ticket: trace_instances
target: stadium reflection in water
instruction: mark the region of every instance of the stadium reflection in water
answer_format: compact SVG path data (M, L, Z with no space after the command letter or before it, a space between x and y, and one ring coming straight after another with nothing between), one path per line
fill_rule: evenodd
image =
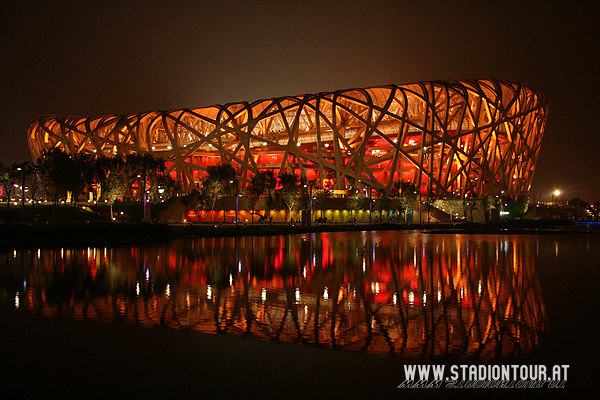
M532 352L547 326L542 297L534 265L535 238L530 236L469 235L430 235L417 232L348 232L262 237L184 239L151 246L73 249L42 249L23 256L26 287L15 299L16 305L48 318L67 318L139 324L149 328L166 326L177 329L246 336L257 340L286 342L413 358L451 355L488 361L496 357L514 357Z

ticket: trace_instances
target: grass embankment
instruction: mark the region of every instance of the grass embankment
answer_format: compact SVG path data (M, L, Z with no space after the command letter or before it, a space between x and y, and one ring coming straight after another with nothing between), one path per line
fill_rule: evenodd
M59 205L54 213L54 206L48 203L38 204L26 204L24 208L24 219L21 203L7 205L6 201L0 204L0 223L19 223L23 222L28 223L44 224L53 223L88 223L104 221L110 221L110 206L103 203L94 204L88 203L79 203L75 206L68 204ZM143 213L142 205L138 202L117 202L113 207L113 216L122 222L138 222L142 221ZM164 207L166 203L148 205L153 218Z
M143 212L140 203L119 203L113 207L113 211L119 222L111 222L110 217L110 207L104 204L92 205L81 204L76 206L62 205L55 209L52 205L45 204L37 205L26 204L24 214L20 204L7 206L4 201L0 206L0 245L19 246L26 245L89 244L109 243L113 242L171 238L170 226L128 221L141 221Z

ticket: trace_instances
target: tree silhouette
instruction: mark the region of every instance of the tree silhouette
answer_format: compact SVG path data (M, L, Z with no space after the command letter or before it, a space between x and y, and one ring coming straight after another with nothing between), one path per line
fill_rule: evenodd
M498 200L492 195L490 194L485 197L483 201L484 211L487 213L488 217L488 222L491 222L492 216L491 214L493 209L496 209L498 205Z
M330 198L333 194L333 191L330 189L314 189L312 190L313 202L321 211L320 216L322 220L323 218L323 210L326 200L326 199Z
M53 221L55 221L56 215L56 210L61 201L65 201L67 197L67 192L71 191L73 193L81 184L81 174L72 156L58 148L54 148L49 150L45 150L38 162L41 178L41 189L43 193L52 203L54 207L53 212Z
M14 172L15 174L21 182L22 210L22 223L26 222L25 221L25 200L26 196L25 189L25 184L28 176L34 173L35 169L34 165L30 162L27 161L22 163L16 164L14 166Z
M395 181L392 186L392 197L397 200L397 206L399 211L404 214L405 222L407 222L407 212L411 207L418 197L417 190L415 184L408 181Z
M117 199L125 194L126 191L125 186L125 182L123 176L119 172L115 171L111 171L104 181L104 184L102 185L101 198L105 198L110 207L110 217L112 221L114 219L113 212L113 206Z
M365 197L362 191L357 187L350 190L349 195L346 199L346 203L347 207L351 210L351 219L354 221L353 212L360 210L364 201Z
M166 169L164 159L155 157L149 153L142 154L134 153L132 154L128 154L125 159L125 169L129 175L128 182L137 181L140 199L143 209L143 221L146 221L147 185L147 179L151 182L155 181L159 173L163 173Z
M236 173L234 168L229 164L222 164L208 167L207 169L208 175L206 180L204 181L202 189L202 196L203 202L209 206L211 210L211 219L214 223L214 209L216 201L228 194L232 194L233 188L233 182L236 182Z
M390 200L390 196L388 192L384 189L376 189L376 196L374 204L375 208L380 213L379 222L383 222L383 214L384 210L389 210ZM388 219L389 221L389 214Z
M10 195L13 189L14 179L15 177L13 169L10 167L4 167L3 163L0 163L0 181L3 187L3 193L6 197L7 204L7 208L10 209Z
M301 200L300 198L303 180L293 173L284 172L280 172L278 177L280 188L277 189L288 210L288 217L291 221L292 210L297 209Z

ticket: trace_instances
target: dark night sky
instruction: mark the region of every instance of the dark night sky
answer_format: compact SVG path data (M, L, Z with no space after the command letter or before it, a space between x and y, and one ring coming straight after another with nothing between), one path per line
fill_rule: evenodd
M103 115L200 106L350 88L430 80L499 78L515 80L532 85L548 96L549 116L532 190L542 193L542 200L550 200L550 192L559 187L568 199L577 195L590 202L600 200L600 147L596 138L600 65L600 7L597 2L571 1L315 1L15 1L0 1L0 159L5 165L30 159L25 130L32 119L41 114Z

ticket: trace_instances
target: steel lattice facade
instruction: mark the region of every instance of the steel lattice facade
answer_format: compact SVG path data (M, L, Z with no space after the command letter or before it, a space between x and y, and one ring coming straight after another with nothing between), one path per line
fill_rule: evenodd
M124 115L81 117L55 115L37 117L28 128L28 140L33 158L37 159L46 148L59 147L70 153L85 152L108 155L138 153L149 153L166 158L169 172L187 192L198 186L205 177L207 166L228 163L235 167L240 181L245 185L259 169L294 172L324 187L343 190L351 186L389 188L393 182L403 180L413 182L423 192L433 191L437 196L451 191L460 197L471 193L479 197L504 191L511 196L529 192L547 117L547 104L542 94L527 85L505 80L462 80L458 81L436 81L346 90L205 107Z

